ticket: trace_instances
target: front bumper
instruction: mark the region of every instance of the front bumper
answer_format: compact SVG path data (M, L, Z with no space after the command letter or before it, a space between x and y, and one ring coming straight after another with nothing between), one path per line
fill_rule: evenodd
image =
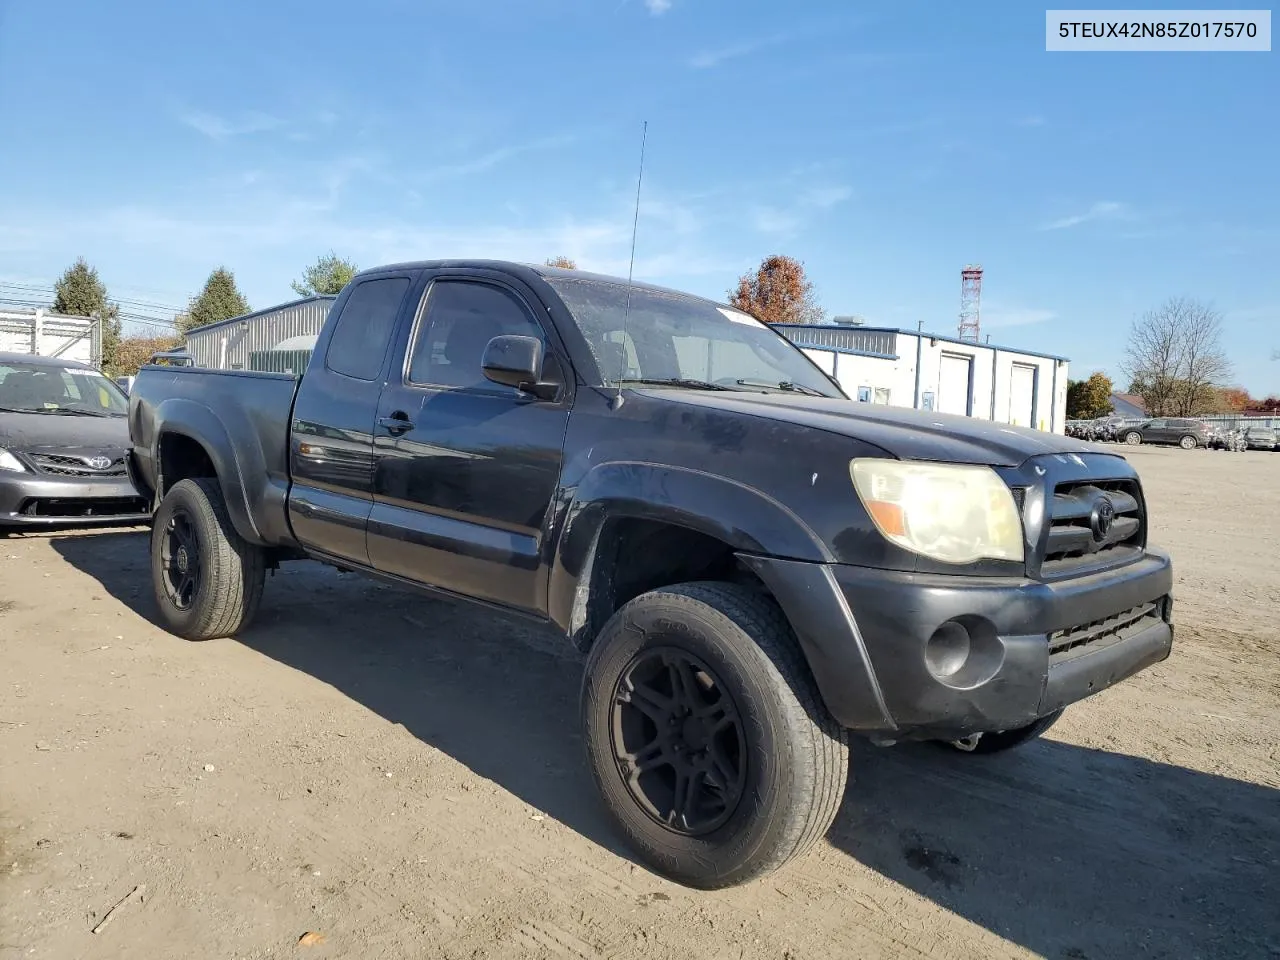
M146 522L149 518L148 505L139 495L127 477L109 478L87 478L57 477L28 472L0 471L0 527L38 527L64 525L128 524Z
M1013 729L1109 687L1168 657L1172 644L1172 567L1168 555L1150 550L1139 560L1121 567L1054 583L1017 579L940 576L759 558L744 558L777 597L798 636L830 712L846 727L896 739L957 738L973 733ZM929 666L931 639L959 627L966 634L969 654L964 666L949 676L936 675Z

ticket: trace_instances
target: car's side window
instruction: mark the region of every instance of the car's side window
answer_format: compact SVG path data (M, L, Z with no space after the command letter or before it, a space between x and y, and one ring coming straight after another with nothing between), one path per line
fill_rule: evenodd
M1166 428L1166 421L1157 419L1151 421L1146 425L1150 429L1162 429Z
M521 300L507 289L484 282L445 279L433 282L426 294L425 309L412 350L407 377L411 384L473 389L501 394L514 393L513 389L487 380L482 369L483 354L490 340L497 336L512 335L534 337L542 343L545 362L552 366L555 360L549 355L544 331Z
M325 357L326 368L340 374L364 381L375 381L379 375L400 306L410 282L407 277L390 277L363 281L353 290L336 322Z

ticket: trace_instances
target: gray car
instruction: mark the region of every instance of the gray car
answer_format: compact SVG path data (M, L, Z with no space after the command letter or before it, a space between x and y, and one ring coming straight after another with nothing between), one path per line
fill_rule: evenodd
M1244 434L1248 449L1272 451L1276 450L1280 443L1277 436L1277 432L1271 428L1258 426L1250 426L1245 429Z
M0 353L0 530L40 526L133 523L149 519L148 504L138 494L126 472L125 453L129 446L126 398L112 381L88 365L62 359Z

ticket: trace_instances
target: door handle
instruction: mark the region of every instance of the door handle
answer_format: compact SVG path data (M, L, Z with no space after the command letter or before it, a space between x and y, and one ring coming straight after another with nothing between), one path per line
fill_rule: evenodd
M413 429L414 423L408 419L408 415L402 412L398 412L390 416L382 417L378 418L377 425L393 433L401 433Z

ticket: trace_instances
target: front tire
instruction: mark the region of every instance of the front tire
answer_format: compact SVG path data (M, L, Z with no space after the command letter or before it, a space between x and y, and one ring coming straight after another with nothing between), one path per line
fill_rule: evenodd
M189 640L204 640L234 635L250 623L259 605L264 582L265 558L263 549L242 539L229 519L222 493L215 479L198 478L181 480L168 491L154 517L151 535L151 563L153 590L163 624L168 631Z
M1179 446L1185 450L1193 450L1198 446L1196 438L1190 435L1185 435L1179 439Z
M1129 445L1139 445L1142 441L1142 437L1140 433L1136 431L1131 431L1124 435L1124 442Z
M582 690L583 725L590 764L607 809L644 863L667 879L696 888L715 889L743 883L772 871L807 851L831 826L844 793L848 762L846 732L829 716L785 617L772 599L742 587L721 583L694 583L654 590L627 603L608 621L589 654Z
M976 754L991 754L1003 752L1015 748L1038 738L1057 722L1064 710L1059 710L1040 718L1025 726L1005 731L985 733L979 736L959 741L950 741L948 745L961 752Z

